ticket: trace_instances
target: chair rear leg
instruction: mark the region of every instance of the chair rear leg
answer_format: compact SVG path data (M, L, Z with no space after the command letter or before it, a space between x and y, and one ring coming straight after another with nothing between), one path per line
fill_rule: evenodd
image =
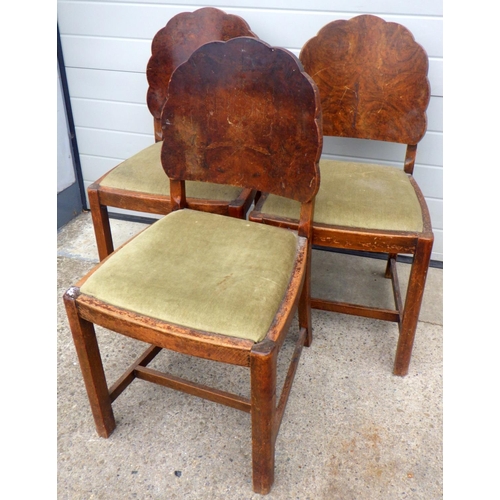
M277 349L275 344L269 340L256 345L251 354L250 366L251 374L251 406L252 440L253 488L256 493L267 494L270 490L274 481L276 425L276 384L277 362Z
M94 325L79 316L75 301L79 291L75 286L65 293L64 299L70 327L72 334L88 396L96 427L99 436L108 438L116 426L112 408L110 396L106 380L95 332Z
M308 261L306 265L306 270L304 282L300 298L298 310L299 324L299 328L306 328L306 338L303 346L309 347L312 343L312 323L311 300L311 266L312 252L308 251Z
M396 353L393 373L395 375L404 376L408 373L412 350L420 312L423 296L426 278L429 266L433 242L433 239L419 239L416 249L410 274L402 319L400 326L400 330Z
M108 211L106 206L100 204L99 195L97 189L92 186L89 186L88 191L89 203L93 224L99 258L101 261L114 251L113 243L110 224Z
M392 277L391 266L391 261L392 259L397 260L397 254L389 254L388 256L386 268L385 273L385 278L389 279L390 278Z

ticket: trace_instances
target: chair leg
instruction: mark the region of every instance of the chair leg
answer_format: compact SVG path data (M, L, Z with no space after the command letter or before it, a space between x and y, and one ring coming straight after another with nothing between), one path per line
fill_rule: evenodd
M114 251L114 249L108 212L108 211L106 206L100 204L98 191L91 186L89 186L88 191L89 202L95 235L99 258L101 261Z
M385 273L385 278L389 279L390 278L392 277L391 266L391 261L392 259L397 260L397 254L389 254L388 256L386 268Z
M408 373L411 356L424 290L426 278L429 266L433 242L433 239L420 239L418 240L409 279L402 320L400 326L400 330L396 353L393 373L395 375L404 376Z
M308 261L306 266L306 270L304 282L300 298L298 310L299 324L299 328L306 328L306 338L303 346L309 347L312 343L312 335L311 290L311 266L312 252L308 251Z
M251 404L253 488L256 493L267 494L270 490L274 481L275 440L276 436L276 384L277 362L277 346L269 340L256 345L251 354L250 368L251 372Z
M78 289L73 287L65 294L64 299L70 327L78 357L96 427L99 436L108 438L116 426L112 408L111 401L96 337L94 325L80 317L76 306L75 299L78 294Z

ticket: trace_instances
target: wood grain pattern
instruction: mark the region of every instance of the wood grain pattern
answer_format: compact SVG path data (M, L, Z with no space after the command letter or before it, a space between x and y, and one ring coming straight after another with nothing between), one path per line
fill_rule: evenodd
M430 86L427 78L428 60L426 52L415 40L411 32L402 25L385 21L375 16L363 15L347 20L340 20L329 23L304 45L300 57L305 69L317 83L322 100L324 135L350 137L397 142L407 144L417 144L426 132L426 110L430 97Z
M152 43L152 54L147 66L146 74L149 85L147 96L148 107L155 120L160 120L161 112L167 98L169 80L175 68L187 60L193 52L203 44L216 40L228 40L235 37L244 36L256 37L245 20L238 16L228 14L216 8L208 7L191 12L183 12L173 17L154 37Z
M310 105L317 100L317 90L310 77L303 72L299 61L286 50L272 47L255 39L245 37L223 42L212 42L198 49L189 60L173 73L169 88L169 97L165 105L162 116L164 142L162 150L162 163L168 176L174 179L207 181L244 187L270 192L305 202L312 199L319 187L318 166L320 151L316 145L321 141L320 108ZM226 50L220 51L220 44L226 44ZM294 182L286 182L287 177L294 178Z

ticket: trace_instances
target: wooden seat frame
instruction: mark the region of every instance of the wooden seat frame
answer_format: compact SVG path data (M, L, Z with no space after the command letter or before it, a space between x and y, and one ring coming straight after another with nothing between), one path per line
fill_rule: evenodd
M168 83L174 69L189 58L193 51L205 43L216 40L227 40L235 37L246 36L257 37L241 17L228 14L216 8L207 7L191 12L183 12L173 17L155 36L152 42L152 54L147 66L147 75L149 86L147 96L147 103L154 120L155 142L161 141L163 136L160 120L162 109L165 103L168 90ZM88 187L87 191L100 261L114 251L108 210L108 206L129 210L160 215L168 214L172 209L169 195L155 194L140 191L120 189L102 185L102 181L109 173L109 171ZM229 201L213 200L197 198L188 198L188 206L194 209L227 215L244 219L255 197L255 192L245 188L236 199Z
M113 306L81 292L80 287L107 259L66 292L64 299L70 325L98 434L107 438L116 426L111 404L136 377L251 413L252 437L253 489L265 495L274 482L274 447L302 350L312 342L309 282L312 221L315 194L319 186L319 159L322 147L319 92L311 78L304 73L298 59L286 50L272 47L254 38L244 37L224 42L212 42L198 49L187 62L179 67L172 76L169 99L163 111L162 123L167 125L162 153L162 164L170 179L173 210L186 209L185 179L229 184L279 194L299 201L302 207L298 232L299 240L295 266L279 309L264 339L259 342L196 330L145 316ZM151 369L147 366L162 348L220 362L243 366L250 369L250 398L245 398ZM108 388L94 328L95 324L152 345ZM276 384L278 354L297 310L299 321L299 336L279 399ZM182 116L189 116L194 130L200 131L200 142L193 141L190 133L183 135ZM279 102L275 105L269 97L269 88ZM300 117L303 125L290 127ZM285 180L276 184L276 177ZM199 93L189 92L198 87ZM247 90L235 92L245 86Z
M378 230L313 223L313 246L320 248L389 254L385 277L392 279L395 309L389 309L315 298L311 302L312 308L394 322L399 324L399 336L393 370L394 375L405 376L408 372L434 239L429 212L423 195L413 176L417 147L426 130L426 110L430 96L430 86L427 78L428 60L426 53L405 27L395 23L389 23L373 15L363 15L347 20L333 21L321 29L302 49L299 57L309 75L317 82L322 102L324 136L351 137L407 144L404 169L420 203L423 228L419 231ZM293 228L297 227L296 221L267 213L263 207L268 195L263 195L249 216L249 220ZM405 301L402 300L396 264L398 254L411 254L413 258ZM379 66L380 60L391 70L390 74L384 74ZM380 57L371 59L366 55L374 52Z

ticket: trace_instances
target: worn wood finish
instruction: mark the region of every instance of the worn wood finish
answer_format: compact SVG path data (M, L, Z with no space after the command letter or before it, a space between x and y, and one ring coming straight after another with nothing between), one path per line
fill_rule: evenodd
M94 419L98 435L107 438L113 431L116 426L109 393L101 357L93 324L83 319L79 314L76 302L77 294L75 288L71 288L64 294L64 301L69 322L82 373Z
M427 123L426 110L430 97L430 86L427 78L428 58L423 48L416 43L410 31L400 24L387 22L373 15L361 15L348 20L337 20L326 25L301 49L300 58L306 70L317 83L321 95L325 135L380 140L416 145L424 135Z
M162 348L152 345L151 345L136 360L109 389L109 391L111 402L113 402L137 376L137 371L138 367L145 367L161 352Z
M219 390L200 384L191 382L182 378L167 374L145 367L138 366L136 370L136 377L140 379L180 391L214 402L238 409L250 413L251 409L251 405L248 398L244 398L234 394Z
M418 240L418 241L415 249L405 302L405 307L402 319L399 325L400 334L399 334L394 367L394 374L406 375L408 371L420 309L422 301L432 248L433 238L424 236Z
M304 45L300 57L305 69L317 83L321 97L324 135L378 140L408 144L402 165L415 191L421 207L423 226L422 232L408 232L345 227L314 223L312 231L312 244L320 247L389 254L385 276L392 279L395 309L386 309L315 298L310 299L312 308L379 319L398 323L400 331L393 372L404 377L408 372L433 241L433 236L429 212L423 195L412 175L418 143L426 131L426 109L431 95L427 77L428 61L426 53L405 27L370 15L363 15L347 20L340 20L329 23ZM250 220L297 229L299 221L278 217L261 211L267 195L263 193L250 216ZM413 254L413 263L406 298L402 300L396 267L397 254Z
M187 60L192 53L203 44L215 40L226 40L241 36L256 37L244 20L236 15L231 15L213 7L205 7L192 12L183 12L173 17L155 36L152 42L152 54L148 63L146 72L149 85L147 96L147 103L154 120L155 141L162 141L161 111L166 101L169 81L174 69ZM113 252L114 248L107 206L161 215L169 213L172 209L169 195L154 195L136 190L124 190L101 185L102 180L107 176L109 172L88 187L89 206L91 211L98 253L101 260ZM194 209L226 215L244 219L256 194L252 189L244 189L236 199L228 202L188 198L188 206Z
M252 429L253 488L257 493L265 494L269 492L274 481L275 440L277 435L276 414L276 387L277 365L277 348L274 342L266 340L252 348L251 361L251 399L252 409L251 413Z
M298 233L307 239L307 257L304 280L304 287L303 292L300 298L298 313L300 328L305 330L306 334L305 345L310 346L312 342L312 327L311 304L311 264L312 252L313 230L313 220L315 201L315 197L311 202L302 204L299 223L297 229Z
M254 491L263 494L270 491L274 478L275 442L283 417L303 346L311 343L309 280L313 206L319 183L319 161L322 145L320 100L317 88L293 54L249 37L207 44L198 49L187 62L174 72L164 115L166 141L174 148L164 147L162 154L163 165L170 177L172 208L177 211L186 208L206 208L191 206L185 194L185 179L233 184L246 189L271 188L277 194L303 201L300 219L295 260L282 301L264 339L258 342L192 329L182 325L173 324L113 306L98 299L81 293L80 286L115 254L109 255L67 291L64 298L98 434L107 438L115 426L111 404L137 378L181 391L250 413L252 428L252 466ZM147 366L162 348L210 360L243 366L249 368L251 392L249 399L151 369ZM94 332L94 324L151 345L108 389ZM299 311L300 332L279 399L276 392L277 358L294 316ZM213 75L206 74L210 64L219 64ZM200 132L186 139L186 122L192 131ZM174 160L179 162L179 168L165 168ZM291 128L283 122L285 118L293 124ZM262 169L261 161L270 168Z
M133 313L105 303L89 296L81 295L78 301L79 315L86 320L111 330L117 329L121 334L167 349L176 351L185 354L190 354L207 359L216 359L225 363L243 366L249 366L249 351L254 343L250 341L185 328L179 325L171 324L146 316Z
M311 298L311 307L317 309L345 314L355 315L363 317L395 322L400 322L400 316L398 311L388 309L371 307L348 303L315 298Z
M315 89L297 64L290 65L290 52L259 44L263 49L256 58L253 52L257 39L242 37L226 42L233 55L230 59L220 57L219 45L225 42L212 42L204 46L202 51L195 51L190 59L173 74L168 89L176 96L175 100L168 99L163 109L162 120L163 131L162 163L168 176L173 179L201 180L252 188L258 191L277 193L303 203L311 200L320 186L317 171L318 151L315 145L321 136L320 124L316 118L317 109L306 110L305 103L314 98ZM270 61L274 62L273 79L263 75L261 69L270 65ZM299 183L284 183L283 177L300 176ZM252 99L254 106L249 113L246 105L247 99ZM198 101L200 93L205 99L196 107L192 104ZM192 144L189 156L185 154L187 144ZM192 110L192 115L186 116L186 109Z
M210 7L205 7L192 12L184 12L173 17L153 38L151 49L152 54L147 66L146 74L149 86L147 94L147 105L154 118L157 132L155 139L161 141L161 113L167 98L169 81L175 68L186 61L194 51L204 44L216 40L226 41L232 38L243 36L256 37L244 19L235 15L228 14L218 9Z
M276 409L276 427L275 434L277 435L279 431L288 399L290 394L292 385L297 370L303 346L307 346L307 338L309 334L305 328L301 328L298 337L293 355L282 390L277 408Z

